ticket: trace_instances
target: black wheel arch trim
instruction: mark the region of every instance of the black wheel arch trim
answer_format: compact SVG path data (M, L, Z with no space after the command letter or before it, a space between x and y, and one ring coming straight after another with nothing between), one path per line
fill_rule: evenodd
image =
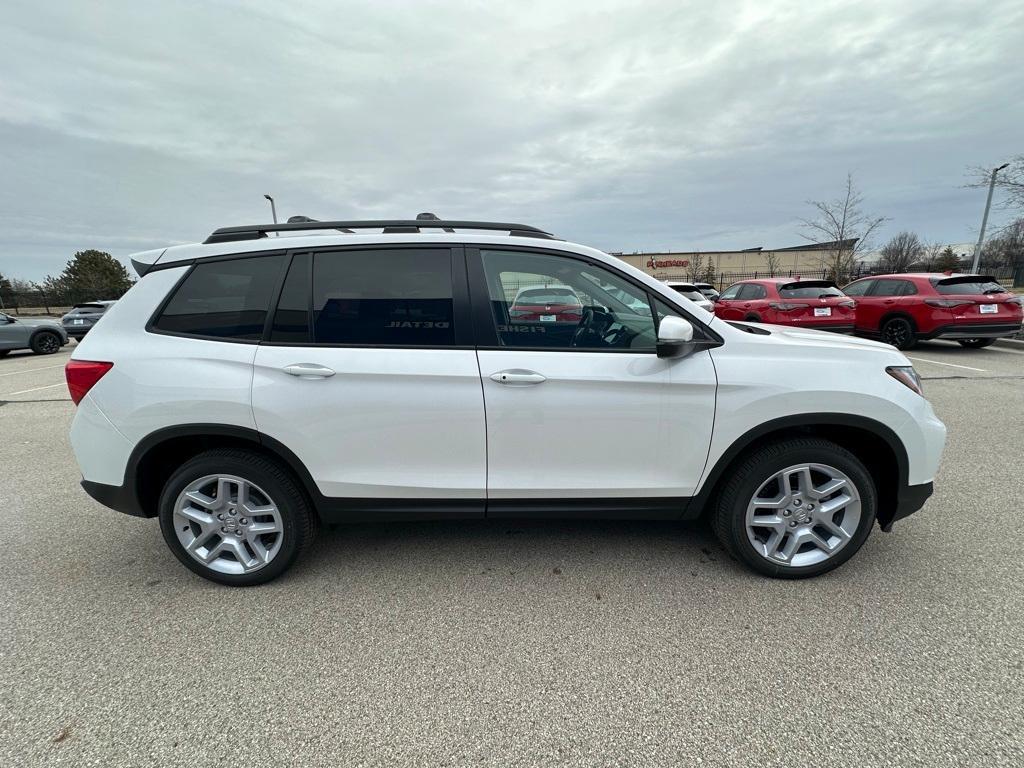
M760 440L774 433L811 427L816 428L836 426L861 430L880 438L888 445L896 459L897 487L896 498L888 499L879 494L878 519L883 530L888 530L894 520L916 511L920 507L904 512L905 503L903 498L908 487L909 459L905 447L900 439L890 427L872 418L847 413L817 412L791 415L766 421L749 430L733 442L714 463L704 478L699 491L691 500L684 513L684 519L692 519L700 516L709 505L724 474L737 458Z
M112 509L139 517L154 517L157 510L148 506L140 494L137 472L143 459L158 446L180 438L210 438L225 437L256 445L284 463L294 474L323 520L330 522L362 520L483 517L489 504L485 499L361 499L326 497L319 490L304 463L281 442L253 428L215 423L193 423L158 429L144 437L134 448L127 462L123 486L113 486L82 480L82 486L90 496ZM595 500L595 514L584 514L583 506L589 506L588 499L541 500L537 507L545 507L552 516L589 517L621 516L642 519L660 518L693 519L700 516L711 500L721 478L735 459L761 439L773 433L809 427L839 426L863 430L884 440L896 458L897 484L895 498L879 500L878 521L885 531L894 521L917 511L931 492L931 486L908 486L909 463L906 450L894 431L877 420L857 415L824 412L792 415L767 421L749 430L731 444L706 473L700 491L693 497L617 499ZM529 499L517 500L496 500L487 516L526 516Z

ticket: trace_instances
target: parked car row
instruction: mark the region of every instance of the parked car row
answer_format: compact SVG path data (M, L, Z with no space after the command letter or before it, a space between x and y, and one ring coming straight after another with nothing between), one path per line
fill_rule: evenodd
M5 313L0 313L0 358L5 357L13 350L29 349L35 354L43 355L56 353L72 339L80 341L116 301L96 301L76 305L58 321L44 318L17 318Z
M772 278L738 281L722 292L714 306L715 315L725 320L769 323L856 334L881 340L901 350L911 349L917 341L938 338L956 340L964 347L977 348L991 345L997 338L1011 336L1021 331L1024 310L1021 297L1010 292L990 276L967 274L914 273L875 276L858 279L840 289L831 281Z

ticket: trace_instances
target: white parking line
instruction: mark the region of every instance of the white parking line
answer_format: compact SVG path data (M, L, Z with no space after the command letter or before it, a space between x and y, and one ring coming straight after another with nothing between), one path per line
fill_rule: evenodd
M56 368L63 368L63 365L56 366L50 366L31 369L27 369L16 371L9 372L0 374L0 377L22 374L32 372L55 369Z
M957 368L980 372L988 372L987 369L983 369L967 366L949 363L927 359L908 356L908 359L916 361L925 362Z
M51 385L28 389L10 393L4 395L0 395L0 397L7 397L34 392L56 387L65 386L65 382L60 382L60 383Z

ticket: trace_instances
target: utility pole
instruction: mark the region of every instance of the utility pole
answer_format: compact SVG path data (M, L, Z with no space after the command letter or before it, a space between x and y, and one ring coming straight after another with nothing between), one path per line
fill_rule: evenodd
M997 173L1001 170L1007 167L1009 163L1004 164L992 170L990 180L986 204L984 211L979 238L974 253L971 272L977 274L979 267L980 256L983 245L994 188Z

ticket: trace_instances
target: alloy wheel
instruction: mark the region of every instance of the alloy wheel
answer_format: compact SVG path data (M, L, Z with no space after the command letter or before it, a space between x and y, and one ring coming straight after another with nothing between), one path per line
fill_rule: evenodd
M859 527L862 512L860 495L853 481L840 470L826 464L812 463L793 465L775 473L763 483L748 504L746 515L746 532L749 541L759 555L773 564L794 567L813 565L832 558L849 543Z
M883 333L883 340L887 343L899 349L906 345L910 338L911 334L911 330L908 324L904 321L891 321L885 327Z
M49 333L46 333L41 335L38 339L37 345L40 352L44 354L51 354L56 353L60 347L59 339L53 334Z
M280 511L268 494L258 486L243 478L231 475L207 475L192 482L180 493L174 505L172 521L177 538L186 552L206 568L225 574L246 574L261 569L270 563L280 550L283 539L283 524Z

